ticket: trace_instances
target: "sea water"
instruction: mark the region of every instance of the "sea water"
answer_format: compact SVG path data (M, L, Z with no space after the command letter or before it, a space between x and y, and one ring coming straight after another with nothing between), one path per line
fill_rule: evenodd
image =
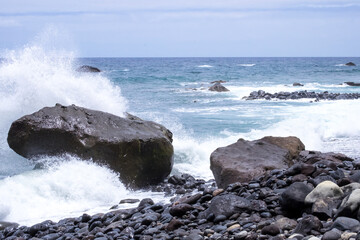
M283 91L325 91L342 93L360 92L360 87L350 87L343 83L347 81L360 82L360 67L344 66L346 62L352 61L360 64L360 58L153 58L76 58L72 52L54 49L45 49L42 45L31 44L19 50L7 52L0 65L0 221L11 221L29 225L48 219L56 221L61 218L80 215L84 212L93 213L106 211L122 199L151 197L156 201L169 201L162 193L127 190L118 179L118 175L105 167L70 156L58 157L43 157L44 169L33 170L35 163L18 156L7 145L7 134L12 122L24 115L32 113L46 106L53 106L57 103L64 105L73 104L122 116L125 111L144 119L161 123L174 133L175 162L173 173L187 173L206 180L212 178L209 159L211 152L217 148L231 144L241 138L252 140L267 136L297 136L303 141L307 149L313 150L341 152L355 158L360 157L360 125L358 121L360 114L360 100L347 100L314 102L310 99L296 100L257 100L249 101L242 99L253 91L262 90L272 93ZM231 91L222 93L207 91L212 81L226 81L223 85ZM75 68L85 64L100 68L102 73L78 73ZM295 81L305 85L301 87L291 86Z

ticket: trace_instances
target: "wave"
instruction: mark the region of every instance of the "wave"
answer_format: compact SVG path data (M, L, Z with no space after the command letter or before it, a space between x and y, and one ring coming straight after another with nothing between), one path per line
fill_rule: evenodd
M211 68L214 66L210 65L200 65L196 67L200 68Z
M124 194L123 187L116 177L105 168L77 161L70 161L50 170L44 171L30 171L35 164L19 156L9 148L6 140L8 131L12 122L22 116L36 111L46 106L54 106L57 102L66 105L75 104L80 106L103 111L122 116L127 108L127 100L122 96L120 87L116 86L103 74L80 73L75 71L77 65L73 52L59 49L55 46L49 47L46 41L53 41L49 38L49 34L44 34L47 39L38 38L37 42L25 46L21 49L7 52L0 65L0 189L2 196L0 202L0 220L11 221L22 223L33 223L49 218L54 219L60 216L71 215L73 211L88 209L97 206L102 206L119 199L116 190ZM104 186L104 189L96 189L98 186ZM105 182L99 182L101 178Z
M99 166L90 162L86 162L71 156L65 158L44 158L43 161L55 163L49 165L45 169L29 171L25 173L4 179L0 181L0 191L3 195L0 199L0 221L7 221L16 222L28 226L43 220L49 219L56 221L66 217L75 217L80 215L84 212L91 214L109 211L110 207L118 203L121 199L130 198L136 198L141 199L150 197L159 202L165 202L169 200L162 195L149 192L141 191L134 192L127 190L119 180L118 175L107 168ZM130 205L123 205L123 207L130 207Z
M238 66L249 67L255 66L257 64L238 64Z

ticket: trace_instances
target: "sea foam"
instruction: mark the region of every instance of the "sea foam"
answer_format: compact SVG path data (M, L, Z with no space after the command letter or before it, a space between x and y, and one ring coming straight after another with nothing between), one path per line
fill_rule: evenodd
M0 221L11 221L28 225L48 219L57 220L62 217L79 215L84 211L93 211L99 207L104 211L109 209L111 205L117 203L121 198L136 197L137 193L127 191L119 180L118 176L105 167L83 162L77 159L66 160L62 158L50 158L54 165L42 170L31 170L35 164L19 156L9 148L6 140L8 131L12 122L23 115L30 114L46 106L54 106L57 102L66 105L75 104L80 106L112 113L121 116L127 110L127 100L122 96L120 87L115 85L105 76L101 74L85 73L76 72L77 65L73 52L61 50L44 45L40 38L36 43L28 45L21 49L7 52L0 65L0 189L1 193L0 206ZM148 192L143 197L153 196Z

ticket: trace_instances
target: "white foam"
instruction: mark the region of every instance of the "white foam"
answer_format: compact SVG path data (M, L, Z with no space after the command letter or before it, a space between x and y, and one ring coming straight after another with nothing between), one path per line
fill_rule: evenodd
M255 64L238 64L238 66L247 67L251 67L257 65Z
M121 116L126 111L127 101L122 97L120 88L116 86L105 76L101 74L81 73L75 71L74 52L61 50L52 45L51 32L44 35L44 39L38 38L34 44L27 45L22 49L7 52L5 58L0 65L0 177L13 176L0 180L0 220L13 221L25 224L38 222L48 218L55 219L71 215L76 212L88 210L95 207L104 206L125 197L128 193L117 179L116 175L105 168L89 164L85 164L78 161L71 161L60 165L56 168L46 171L26 171L31 169L33 164L13 152L7 145L7 133L13 121L24 115L32 113L46 106L54 106L57 102L66 105L75 104L81 106L112 113Z
M360 133L360 125L357 123L360 116L360 100L340 100L338 101L324 101L306 106L293 108L289 107L284 114L284 120L278 122L263 130L255 130L243 135L245 138L252 139L257 139L266 136L297 136L303 141L307 149L326 151L337 151L341 152L342 146L337 146L333 139L338 139L339 144L343 145L346 140L350 146L352 141L356 142ZM353 150L352 155L360 154L359 148L352 148ZM329 142L333 142L331 149L328 145Z
M214 66L210 65L200 65L196 67L203 68L211 68Z
M161 194L156 194L148 192L134 192L127 190L119 180L118 175L105 167L101 167L93 163L83 161L67 155L67 160L52 158L46 158L47 161L56 162L46 169L40 170L35 170L1 180L0 181L0 190L1 194L0 203L0 221L7 221L16 222L26 225L30 225L48 219L56 221L66 217L75 217L79 216L84 212L91 214L99 212L108 212L110 207L118 203L121 199L130 198L135 198L142 199L150 196L155 202L165 202L169 200Z

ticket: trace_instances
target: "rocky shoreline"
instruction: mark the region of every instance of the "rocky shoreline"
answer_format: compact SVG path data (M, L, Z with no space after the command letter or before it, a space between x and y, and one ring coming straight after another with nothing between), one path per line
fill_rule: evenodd
M249 100L263 99L268 100L276 99L283 100L287 100L310 99L314 99L315 101L326 100L348 100L359 99L360 97L360 93L331 93L327 91L321 92L307 91L307 90L291 92L281 92L272 94L264 91L262 90L257 90L259 91L255 91L251 92L249 96L246 96L242 99Z
M84 214L80 217L63 219L58 222L47 221L31 226L18 226L9 224L6 228L0 231L0 239L44 239L48 240L63 239L94 239L98 240L117 239L252 239L309 239L313 240L320 239L328 240L335 239L360 239L360 224L358 214L360 202L359 194L360 190L360 163L341 154L306 151L301 151L294 165L289 168L268 170L264 175L247 182L230 184L224 189L217 188L214 180L207 181L196 179L188 174L174 175L166 179L161 183L152 187L152 191L158 191L174 196L169 204L154 203L151 199L142 199L136 208L116 210L91 216Z

